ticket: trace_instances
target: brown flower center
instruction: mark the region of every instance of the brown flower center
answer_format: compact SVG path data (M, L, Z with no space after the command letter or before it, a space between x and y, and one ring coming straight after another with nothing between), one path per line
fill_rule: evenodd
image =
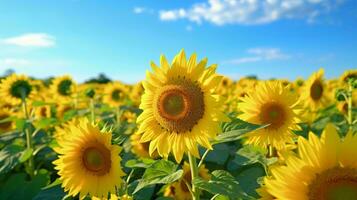
M348 200L352 200L357 199L357 169L349 168L343 168L337 167L335 168L329 169L321 173L316 175L315 179L309 184L308 189L308 196L310 200L341 200L343 199Z
M178 80L173 80L167 85L159 89L155 98L154 114L157 121L158 121L162 128L166 129L171 132L175 132L179 133L181 132L190 131L199 120L203 117L204 111L204 96L199 86L193 83L189 80L183 79L176 79Z
M111 154L109 150L102 144L98 143L93 143L93 144L86 148L83 153L82 156L82 160L84 168L89 171L98 176L101 176L106 174L110 171L111 165Z
M311 85L310 90L310 94L311 98L315 101L317 101L322 97L323 93L323 86L321 82L322 81L317 80Z
M275 129L279 128L285 123L287 115L286 117L286 115L284 107L276 102L271 102L263 105L261 109L260 119L263 124L269 124L271 125L266 128L270 128Z

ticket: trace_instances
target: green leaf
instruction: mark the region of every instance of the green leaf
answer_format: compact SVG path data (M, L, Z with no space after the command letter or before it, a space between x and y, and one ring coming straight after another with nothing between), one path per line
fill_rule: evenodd
M224 143L220 144L218 144L214 146L214 150L209 152L207 155L207 157L205 159L206 162L211 162L216 163L220 165L224 165L226 162L230 154L230 149L228 145Z
M31 199L37 195L37 194L41 189L43 187L49 182L49 175L47 171L42 169L43 170L39 170L37 174L36 174L31 181L26 180L27 175L23 173L14 174L9 177L4 183L1 187L0 192L0 199L4 199L5 200L7 199L16 200Z
M63 183L62 182L58 177L55 181L43 188L41 189L48 189L59 185Z
M17 130L22 131L24 128L26 124L26 120L24 119L16 119L15 122Z
M47 128L51 126L56 125L58 122L59 121L55 118L43 118L39 120L37 124L36 124L38 129L42 129Z
M34 101L32 104L33 107L38 107L47 105L51 105L51 103L47 103L42 101Z
M247 196L243 191L240 186L237 180L230 174L226 171L222 170L217 170L212 172L211 180L207 181L201 178L198 178L194 179L193 183L195 186L212 194L219 194L227 196L232 199L242 199L242 198Z
M217 139L211 143L215 144L229 142L238 140L245 136L243 135L252 131L267 127L269 125L257 125L246 122L238 118L236 118L231 121L232 122L226 123L225 122L222 126L223 133L219 134L216 138Z
M255 163L255 164L245 166L238 171L236 176L235 177L240 181L240 185L241 187L248 195L256 197L258 196L255 190L260 186L257 180L261 177L264 176L265 176L265 170L263 166L259 163Z
M174 163L170 161L164 160L159 160L154 162L151 166L146 169L143 176L139 181L139 183L133 193L134 194L143 188L151 185L158 184L166 184L174 182L179 179L182 175L183 174L183 170L177 170L178 166Z
M131 168L147 168L151 166L155 161L155 160L148 158L143 158L139 160L135 159L128 160L125 164L126 167Z
M19 162L22 163L26 161L30 158L33 153L33 149L31 148L27 148L26 150L22 152L20 157L19 158Z
M11 143L11 141L17 138L18 138L22 137L23 133L24 132L20 132L15 130L16 131L13 131L5 133L0 134L0 142L7 143L7 144Z
M215 197L214 200L230 200L230 198L224 195L219 195Z
M66 197L66 193L65 193L60 185L56 185L56 186L49 188L41 190L33 199L34 200L40 200L57 199L62 199L65 195Z
M4 174L10 171L11 170L20 163L19 160L20 157L22 152L25 148L24 147L20 145L11 144L6 146L0 151L0 174Z

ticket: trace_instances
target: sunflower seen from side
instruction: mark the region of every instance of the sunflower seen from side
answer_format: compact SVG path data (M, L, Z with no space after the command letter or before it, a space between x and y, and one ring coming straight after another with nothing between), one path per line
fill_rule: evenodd
M292 200L306 200L310 199L319 200L337 200L344 199L348 200L357 199L357 145L357 135L353 135L350 131L345 138L341 139L333 125L328 123L320 139L312 133L308 134L310 138L306 139L300 136L298 140L298 155L291 154L286 160L286 165L271 169L272 176L265 179L266 190L277 199Z
M153 73L147 71L147 78L143 83L145 91L142 97L140 107L144 111L137 119L139 126L139 133L142 133L141 142L150 142L149 149L151 155L156 149L160 156L167 157L171 151L177 162L181 162L184 153L189 153L194 156L199 157L198 144L208 149L212 149L211 145L209 140L214 138L220 132L219 122L230 120L219 110L222 100L214 92L222 77L215 73L216 65L212 65L206 68L207 58L196 64L196 54L193 54L187 61L183 49L173 60L171 66L163 55L161 56L160 63L160 67L152 63Z
M87 195L102 198L107 198L109 194L116 194L116 189L121 187L123 182L121 177L125 175L120 164L121 158L119 155L121 147L111 144L112 133L102 130L102 131L96 126L88 122L88 119L82 119L80 122L70 126L66 131L70 131L62 141L58 141L59 146L56 150L59 154L58 159L53 162L62 182L62 186L67 193L71 196L76 196L78 193L80 199L84 199Z
M355 69L353 70L348 70L343 73L340 78L340 80L342 83L343 84L347 84L350 78L351 79L357 79L357 70Z
M0 88L0 92L1 96L5 102L11 105L17 105L21 104L22 100L23 99L27 99L27 100L32 98L34 94L34 91L32 86L31 81L27 76L23 75L12 74L6 78L2 80L1 79Z
M300 111L298 101L298 97L290 91L288 87L284 87L279 81L272 81L270 82L263 82L257 85L254 90L251 91L240 100L242 101L238 106L242 112L239 116L241 119L250 123L262 125L269 125L266 127L246 134L247 138L246 143L260 146L266 148L271 146L279 150L285 148L285 144L289 143L293 143L293 135L292 130L300 129L297 124L300 120L298 115Z
M304 87L302 88L301 95L301 101L304 102L304 107L308 110L312 112L316 112L318 109L322 108L328 104L329 100L328 96L328 92L324 78L324 71L325 70L321 69L317 72L313 73L310 77L305 83Z

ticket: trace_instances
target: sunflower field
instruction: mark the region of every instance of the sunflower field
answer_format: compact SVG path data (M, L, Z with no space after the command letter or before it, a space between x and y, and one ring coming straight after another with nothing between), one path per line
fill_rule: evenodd
M335 79L326 80L322 68L307 79L287 80L258 80L253 76L234 81L216 73L217 65L208 63L207 59L198 60L196 54L187 57L182 49L170 62L162 55L157 63L152 62L144 80L134 85L125 84L119 81L82 83L78 85L69 75L57 77L47 81L32 78L14 73L0 79L0 200L33 199L37 200L48 199L103 199L144 200L148 199L167 200L194 200L205 199L209 200L264 199L301 200L309 199L320 200L357 200L357 70L350 70Z

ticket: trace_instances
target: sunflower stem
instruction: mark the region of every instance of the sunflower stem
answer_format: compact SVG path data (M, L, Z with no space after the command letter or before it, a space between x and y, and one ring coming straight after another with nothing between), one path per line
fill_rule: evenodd
M121 113L120 108L118 105L116 108L116 123L117 127L120 127L120 121Z
M200 168L204 161L204 160L208 154L209 153L209 149L206 149L206 150L202 156L198 165L198 170Z
M194 184L194 180L198 177L198 168L197 164L196 159L194 156L189 153L188 154L189 160L191 173L192 183L192 195L193 193L192 198L194 200L198 200L200 199L198 187L197 189Z
M352 108L352 99L353 101L352 94L353 90L352 81L349 81L349 82L348 86L349 85L347 97L348 96L347 100L348 102L348 118L349 130L352 130L353 121Z
M24 129L24 130L26 137L26 141L27 149L32 149L32 135L28 127L26 125ZM30 176L33 177L34 177L34 164L33 155L31 154L29 159L28 160L28 171ZM29 116L27 106L26 98L23 95L22 101L23 111L26 119L26 123L28 122L29 118Z
M95 111L94 100L92 97L90 100L90 106L91 118L91 122L94 123L95 121Z

